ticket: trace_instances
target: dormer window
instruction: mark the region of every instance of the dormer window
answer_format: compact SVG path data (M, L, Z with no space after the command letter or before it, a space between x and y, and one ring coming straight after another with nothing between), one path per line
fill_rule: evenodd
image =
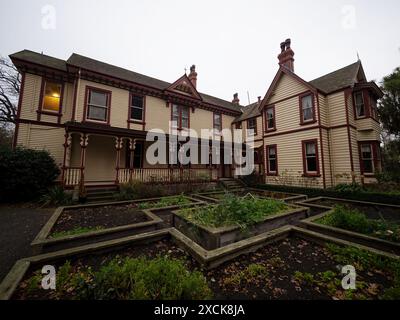
M363 94L363 92L355 92L354 95L354 99L356 116L357 118L361 118L366 116L364 99Z
M309 93L308 94L302 95L300 97L300 108L301 124L306 124L311 123L316 121L315 113L314 98L313 94Z
M61 106L62 84L60 83L49 81L46 80L44 86L43 98L42 111L57 113L60 113L61 107Z

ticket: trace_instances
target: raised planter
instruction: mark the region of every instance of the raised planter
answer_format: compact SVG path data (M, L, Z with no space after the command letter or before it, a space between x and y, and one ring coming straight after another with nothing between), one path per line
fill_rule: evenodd
M308 216L308 209L303 207L295 206L291 206L289 211L282 213L266 217L263 221L248 227L248 229L243 230L238 226L232 226L217 228L207 227L193 223L180 215L179 210L173 212L174 214L174 227L186 235L197 243L206 250L211 250L223 247L241 240L282 227L282 226L295 224Z
M309 230L340 239L356 243L373 248L386 252L392 253L400 256L400 243L393 242L382 239L368 235L363 234L343 229L322 224L318 223L317 221L325 217L333 212L333 209L329 209L329 210L301 221L300 225L305 228Z
M18 260L0 285L0 300L12 299L21 282L31 272L41 268L45 265L61 265L67 261L72 261L81 257L88 257L111 253L141 245L151 245L157 241L165 239L169 239L179 245L184 251L188 252L202 265L207 269L211 269L240 256L244 254L249 254L269 245L275 244L285 239L288 239L293 237L303 239L324 246L328 243L332 243L341 246L350 246L370 252L386 258L398 260L398 256L339 239L334 238L296 227L287 226L229 245L225 247L210 251L205 250L174 228L159 230L143 234L117 239L102 242L40 255Z
M97 242L124 237L152 231L166 227L162 218L153 213L153 210L168 211L175 210L189 205L177 206L172 206L161 208L156 208L137 210L141 214L145 216L147 221L143 222L123 225L79 234L63 236L55 238L50 237L53 229L59 219L65 210L70 210L116 206L145 203L150 202L156 202L163 198L152 198L150 199L144 199L115 202L91 204L63 207L57 208L54 213L38 234L31 244L32 250L34 254L59 250L87 244ZM203 202L190 197L186 197L190 202L189 206L202 204Z
M255 196L262 198L267 198L279 200L283 201L287 203L294 203L306 200L307 196L306 195L277 192L253 188L247 188L245 189L236 190L230 191L219 191L204 193L193 194L193 197L200 199L207 202L216 203L220 201L220 197L227 193L238 195L242 195L243 196L249 193Z

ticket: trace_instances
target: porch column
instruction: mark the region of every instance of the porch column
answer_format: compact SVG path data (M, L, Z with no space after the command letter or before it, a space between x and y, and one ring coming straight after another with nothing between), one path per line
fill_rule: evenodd
M115 182L118 186L119 182L119 178L120 162L120 156L123 145L123 139L120 137L116 137L115 139L116 157L116 177Z
M66 176L65 177L67 168L68 169L70 161L70 153L72 141L72 134L67 132L66 131L65 137L65 141L63 145L64 147L64 152L63 163L61 180L62 186L66 186L66 180L65 182Z
M86 150L88 145L89 135L85 133L81 133L80 137L81 155L80 168L81 172L80 183L80 191L82 192L84 191L84 187L85 177L84 178L85 170L86 154Z
M136 139L129 138L129 150L130 154L129 163L130 181L134 180L133 179L134 160L134 151L136 147Z

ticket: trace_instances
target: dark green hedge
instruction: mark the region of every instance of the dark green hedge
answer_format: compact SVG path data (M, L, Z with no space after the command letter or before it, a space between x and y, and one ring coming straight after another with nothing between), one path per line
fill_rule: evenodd
M267 185L263 184L256 187L258 188L268 190L278 191L290 193L304 194L311 198L312 197L317 197L322 196L326 197L341 198L345 199L363 201L389 204L400 205L400 197L395 195L391 195L383 193L375 193L366 191L358 192L342 192L331 190L318 189L287 186Z
M12 150L8 148L0 148L0 202L6 202L25 201L37 199L41 195L49 188L60 173L60 171L54 160L47 151L41 151L19 148Z

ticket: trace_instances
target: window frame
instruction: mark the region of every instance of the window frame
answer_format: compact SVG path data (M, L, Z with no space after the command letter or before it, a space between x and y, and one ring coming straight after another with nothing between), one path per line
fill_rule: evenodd
M299 96L299 101L300 121L300 125L307 125L312 124L317 122L316 117L315 97L314 93L309 91L300 95ZM303 108L303 104L302 101L305 97L309 97L307 96L311 96L312 104L312 112L313 116L312 119L308 120L304 120Z
M320 171L319 154L318 143L318 139L311 139L307 140L303 140L302 143L302 148L303 168L303 177L319 177L321 176ZM308 167L306 149L306 145L312 143L315 145L316 170L317 171L308 171Z
M376 173L380 171L381 169L382 156L380 148L380 142L378 141L359 141L358 144L359 152L360 170L361 174L366 176L368 177L372 177L376 175ZM362 145L370 145L372 158L372 164L373 172L365 172L364 161L363 163L364 159L362 153Z
M275 105L271 105L266 107L264 112L265 122L265 132L272 132L277 130L276 127L276 120ZM272 109L273 119L273 128L269 128L268 124L269 122L267 115L268 115L268 110L271 109Z
M247 129L247 130L251 130L250 126L249 125L250 121L254 121L253 120L255 121L254 134L252 135L248 135L251 136L257 136L258 133L257 126L258 128L257 123L257 117L255 117L247 119L246 123Z
M266 160L267 176L277 176L279 175L278 158L278 153L277 144L272 144L274 145L267 145L266 148ZM276 167L276 171L271 171L270 168L270 161L271 161L269 152L270 150L271 149L275 149L275 157Z
M89 122L101 124L105 124L110 125L111 107L111 105L112 91L103 89L98 87L86 86L85 98L84 115L84 122ZM105 121L101 120L91 119L88 116L89 109L91 105L89 103L90 95L92 91L103 93L107 95L107 106L106 119Z
M213 129L215 130L219 130L220 133L222 130L222 113L218 112L213 112ZM216 116L219 115L220 119L220 128L216 128Z
M178 121L176 129L175 127L172 128L179 130L186 130L190 129L190 107L185 105L181 105L176 103L171 103L170 108L171 106L171 116L170 118L172 122L173 120L173 115L174 105L177 106L178 110ZM182 127L183 112L181 111L185 108L186 108L188 112L188 127Z
M37 111L37 120L40 121L41 119L41 115L45 115L54 116L58 117L58 123L60 123L62 115L63 109L63 104L64 92L65 84L63 81L57 80L50 78L42 77L41 86L40 90L39 105ZM61 85L60 102L59 109L58 111L54 111L43 109L46 85L47 82L50 82Z
M366 103L365 95L364 94L364 90L360 90L358 91L354 91L353 93L353 97L354 115L356 120L359 119L364 119L368 117L368 107ZM357 110L356 95L360 93L363 101L364 113L364 115L360 116L358 114Z
M146 96L144 95L139 94L131 92L130 92L129 96L128 113L128 122L130 123L143 124L145 123L146 115ZM131 109L134 108L135 108L132 104L132 100L134 96L142 98L142 103L143 101L142 108L142 120L134 119L130 116L132 115Z

